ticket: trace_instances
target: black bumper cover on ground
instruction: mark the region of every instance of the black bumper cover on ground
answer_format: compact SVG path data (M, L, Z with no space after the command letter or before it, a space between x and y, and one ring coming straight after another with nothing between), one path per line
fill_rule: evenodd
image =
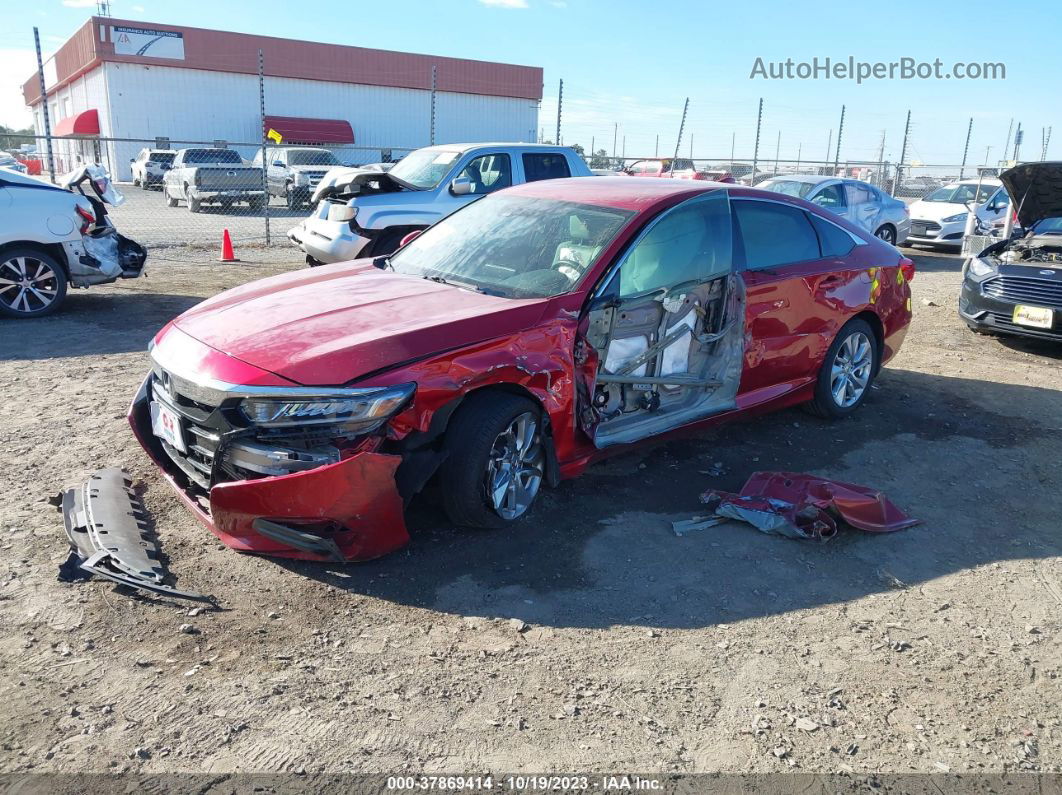
M60 496L60 508L71 547L69 558L60 567L59 580L69 582L97 575L120 584L169 596L207 602L213 602L211 597L178 590L165 583L165 571L160 560L160 549L156 538L149 528L146 511L138 497L133 493L128 475L119 468L107 468L94 473L85 484L65 490Z

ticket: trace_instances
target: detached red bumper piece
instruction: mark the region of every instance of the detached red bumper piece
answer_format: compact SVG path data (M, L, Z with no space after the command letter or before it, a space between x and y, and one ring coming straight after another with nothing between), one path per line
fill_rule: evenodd
M920 520L908 517L880 492L863 486L820 478L810 475L781 472L757 472L750 476L739 494L710 490L701 495L701 501L713 508L716 517L746 521L764 532L802 539L828 540L837 533L839 519L856 528L871 532L893 532L919 524Z
M254 553L315 560L351 561L372 559L389 553L407 544L409 540L403 517L403 505L395 484L394 474L401 460L399 456L362 452L339 462L303 472L258 480L219 483L211 489L209 527L227 546Z

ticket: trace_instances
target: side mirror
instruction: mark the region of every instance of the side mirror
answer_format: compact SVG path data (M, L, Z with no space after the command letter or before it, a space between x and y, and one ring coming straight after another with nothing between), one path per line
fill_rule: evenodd
M283 162L279 161L273 161L272 165L276 167L278 167L283 168L284 166Z
M472 194L472 180L466 177L458 177L453 179L449 189L452 195L457 196Z
M414 230L405 235L401 240L399 244L399 248L404 247L418 237L424 230L417 229L419 230Z
M129 161L130 163L134 163L136 162L136 158L130 158Z

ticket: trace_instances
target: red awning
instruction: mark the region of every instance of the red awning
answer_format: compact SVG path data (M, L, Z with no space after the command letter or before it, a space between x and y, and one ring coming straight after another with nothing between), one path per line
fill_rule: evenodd
M346 120L324 119L278 116L265 116L266 130L273 129L282 136L282 144L354 144L354 135L351 126Z
M76 135L93 136L98 136L100 132L98 113L96 109L90 109L62 119L54 128L53 135L58 136L72 136Z

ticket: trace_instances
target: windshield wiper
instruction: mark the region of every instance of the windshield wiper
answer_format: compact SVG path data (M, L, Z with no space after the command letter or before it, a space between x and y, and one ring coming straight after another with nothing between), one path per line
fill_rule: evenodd
M506 297L505 293L497 290L491 290L487 288L469 283L449 280L439 275L430 275L424 274L422 278L441 284L458 287L460 289L472 290L482 294L502 297Z

